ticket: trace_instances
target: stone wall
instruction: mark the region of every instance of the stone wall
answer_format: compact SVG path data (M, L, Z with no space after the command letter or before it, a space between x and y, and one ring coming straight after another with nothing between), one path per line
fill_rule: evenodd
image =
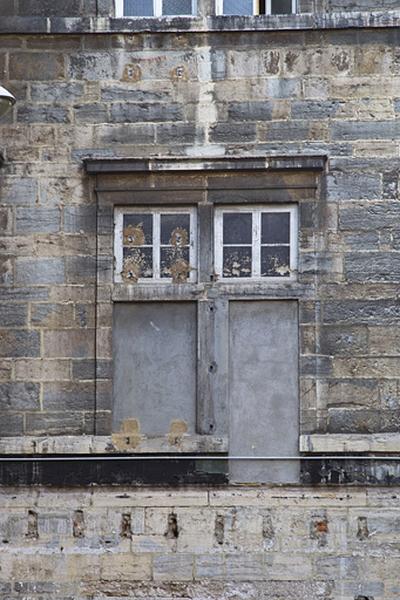
M0 7L0 16L43 17L101 17L114 16L114 0L42 0L34 2L30 0L1 0ZM298 12L349 12L393 10L400 8L399 0L298 0ZM213 0L198 0L198 13L208 15L215 14L215 6Z
M94 179L83 173L83 157L228 156L326 154L329 158L322 223L314 230L316 216L311 214L307 223L310 247L318 249L301 257L300 270L310 276L318 272L318 297L301 313L301 348L303 373L307 375L302 390L302 433L397 432L400 424L400 393L399 389L400 335L398 299L399 265L399 122L400 70L397 28L366 28L357 30L224 32L195 32L140 34L3 35L0 39L0 68L3 83L18 97L15 109L0 125L5 161L0 182L1 254L1 364L1 435L81 434L93 432L95 260L96 251ZM108 375L102 360L111 357L110 330L103 328L98 376L106 386ZM108 420L99 425L98 433L109 431Z
M2 489L0 525L0 591L3 599L112 598L150 598L162 600L173 598L270 600L304 598L315 600L395 599L399 597L398 558L399 489L336 489L325 491L314 489L281 488L213 490L186 488L173 491L98 488L66 490L37 488L17 489Z

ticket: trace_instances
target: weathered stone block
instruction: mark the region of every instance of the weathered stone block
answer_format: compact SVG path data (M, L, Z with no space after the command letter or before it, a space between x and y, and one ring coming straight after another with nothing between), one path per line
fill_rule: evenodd
M168 103L164 104L156 103L144 104L126 103L115 103L111 105L110 112L111 116L110 121L117 123L155 122L170 121L184 121L183 110L183 105L175 103Z
M162 554L154 556L153 567L153 577L155 581L189 581L193 579L193 575L194 563L192 555L182 554Z
M10 382L0 384L0 410L12 410L19 411L40 409L39 400L40 388L39 384L34 383Z
M31 97L34 102L41 103L59 103L64 104L77 101L83 96L84 92L83 84L78 82L70 83L53 82L51 83L31 83ZM47 43L48 45L48 38L45 38Z
M72 79L83 80L92 80L113 79L115 73L112 64L112 59L110 54L105 53L87 54L82 53L71 57L70 62L69 74Z
M58 381L69 380L71 377L71 369L69 360L57 360L35 359L20 359L15 361L15 379L19 380L36 381L40 382L45 381Z
M29 435L79 435L84 433L83 422L83 417L81 412L69 412L65 410L61 412L29 413L26 414L26 422L25 433Z
M57 411L63 410L82 411L93 411L95 407L94 388L94 383L60 383L45 383L43 386L43 406L44 410Z
M174 143L179 144L189 144L193 143L197 140L202 140L204 136L202 128L194 124L182 123L177 123L171 124L166 124L156 125L156 142L162 144Z
M75 105L74 110L75 121L78 123L103 123L108 121L108 106L103 103L87 103L89 104Z
M38 332L20 329L16 330L4 330L0 330L0 357L36 357L40 355L40 337Z
M70 123L70 118L69 111L62 107L50 107L42 105L43 106L17 106L17 121L25 123Z
M67 233L92 233L96 231L96 205L69 205L64 207L64 214L63 218L64 226L64 231Z
M250 123L240 124L242 123L227 123L221 122L211 127L209 134L211 142L219 143L228 142L251 142L256 140L257 131L256 128L256 124Z
M352 327L342 325L329 327L325 326L321 328L320 337L320 346L322 354L333 355L345 355L352 356L356 354L366 354L368 351L368 331L366 326Z
M334 117L341 108L344 103L336 100L325 99L323 100L297 100L292 102L291 111L292 118L297 119L322 119Z
M37 326L49 328L69 327L73 323L74 309L72 304L44 304L36 303L32 305L31 312L31 323L33 326Z
M59 284L64 282L65 276L64 274L65 268L63 259L59 258L43 259L21 259L16 259L16 282L23 285L36 284Z
M15 227L16 233L54 233L60 230L60 209L38 208L17 208L16 213Z
M87 283L94 282L96 277L96 258L91 256L72 256L70 257L66 257L65 261L66 265L66 277L68 283Z
M57 80L64 77L64 58L62 54L51 53L47 52L38 52L34 53L28 52L19 52L17 53L11 53L9 59L9 68L13 79L20 80Z
M151 124L137 124L133 123L131 124L117 125L103 124L98 128L96 133L99 144L152 144L155 140L155 127Z
M9 436L18 436L24 433L24 418L23 414L19 413L14 413L10 411L4 411L0 420L0 436L8 437Z
M87 360L74 360L72 366L72 375L73 379L84 380L91 380L95 378L104 379L109 379L112 375L112 361L106 360Z
M16 327L25 326L27 323L27 304L0 304L0 321L1 327Z
M228 105L228 117L234 121L270 121L272 117L272 103L268 101L264 101L260 102L233 102Z
M355 172L351 173L334 172L327 176L327 190L330 200L353 200L370 199L368 200L380 199L382 195L382 183L381 176L372 174Z
M37 200L38 190L38 182L33 178L8 178L0 178L0 200L1 204L30 206L34 205Z
M101 579L108 581L137 581L145 581L151 579L151 556L144 554L120 553L116 554L106 553L100 557L101 571Z
M58 16L68 16L66 17L80 16L80 12L81 4L80 0L43 0L39 3L32 4L31 0L19 0L19 14L22 16L43 16L47 17Z
M339 209L339 228L343 230L377 230L383 228L394 228L399 221L400 217L400 206L398 202L388 201L384 203L368 203L356 204L352 206L347 205Z
M347 281L358 281L362 282L369 281L396 282L400 281L400 256L395 252L388 253L382 252L370 252L366 253L354 253L345 255L345 272Z
M94 334L93 330L85 330L62 329L44 332L44 356L51 358L60 358L65 357L80 358L88 358L93 357L94 351Z

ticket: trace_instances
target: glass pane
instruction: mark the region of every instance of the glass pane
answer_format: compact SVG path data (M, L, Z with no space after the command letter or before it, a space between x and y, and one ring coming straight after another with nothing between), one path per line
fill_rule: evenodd
M238 278L251 277L252 271L252 247L223 247L223 277L227 278L230 277Z
M164 15L192 15L192 0L163 0L162 13Z
M261 276L266 277L290 277L290 262L289 258L290 254L290 250L288 246L264 247L261 248Z
M152 215L150 214L125 214L123 217L123 245L131 247L133 246L152 245L153 226Z
M262 223L261 244L290 243L290 213L262 213Z
M189 278L191 269L189 262L189 248L175 247L162 247L160 250L160 272L161 278L171 278L174 283L183 283Z
M241 213L237 212L235 213L223 213L223 244L252 244L252 213Z
M122 277L124 281L133 283L137 282L139 278L151 278L153 275L153 269L152 248L124 248L123 253L123 262Z
M190 242L190 214L161 214L161 245L170 245L176 247L188 246Z
M153 0L124 0L124 16L154 16L153 5Z
M271 0L271 14L291 14L292 12L292 0Z
M223 5L223 15L253 15L253 0L224 0Z

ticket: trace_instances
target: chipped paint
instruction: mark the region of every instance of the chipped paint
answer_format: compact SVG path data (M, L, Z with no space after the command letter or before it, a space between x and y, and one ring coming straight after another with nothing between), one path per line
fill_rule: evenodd
M134 449L140 444L142 437L140 431L140 423L138 419L128 418L123 421L122 423L120 432L112 434L112 440L114 447L118 450Z
M173 246L176 247L180 247L187 246L189 241L188 231L185 229L181 227L177 227L172 231L169 243Z
M140 224L134 225L130 224L125 227L123 231L123 242L124 246L132 247L133 246L140 246L145 244L145 236L143 227L143 223L138 223Z
M174 420L170 422L170 427L168 435L168 440L170 445L179 445L182 440L183 436L188 433L188 428L187 423L183 420Z
M190 265L184 258L179 258L172 264L170 268L170 272L172 277L172 283L185 283L189 276L191 269Z
M140 278L148 278L152 276L152 267L148 263L144 254L137 248L132 248L129 255L123 259L123 267L121 274L123 280L130 283L137 283Z

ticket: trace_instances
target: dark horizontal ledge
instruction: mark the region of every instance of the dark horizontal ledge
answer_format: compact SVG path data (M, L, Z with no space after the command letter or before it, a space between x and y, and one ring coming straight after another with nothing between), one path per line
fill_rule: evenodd
M22 17L18 16L0 17L0 33L13 34L64 34L93 33L178 32L183 32L254 31L277 31L331 29L370 28L387 28L400 27L400 9L390 11L369 11L342 13L281 15L243 16L176 17L148 18L74 17Z
M115 159L103 159L89 158L83 160L86 170L90 174L131 172L140 173L181 171L179 172L201 171L265 170L269 171L282 170L324 170L327 160L327 156L286 156L278 157L221 158L203 158L199 159L183 158L137 159L133 158Z

